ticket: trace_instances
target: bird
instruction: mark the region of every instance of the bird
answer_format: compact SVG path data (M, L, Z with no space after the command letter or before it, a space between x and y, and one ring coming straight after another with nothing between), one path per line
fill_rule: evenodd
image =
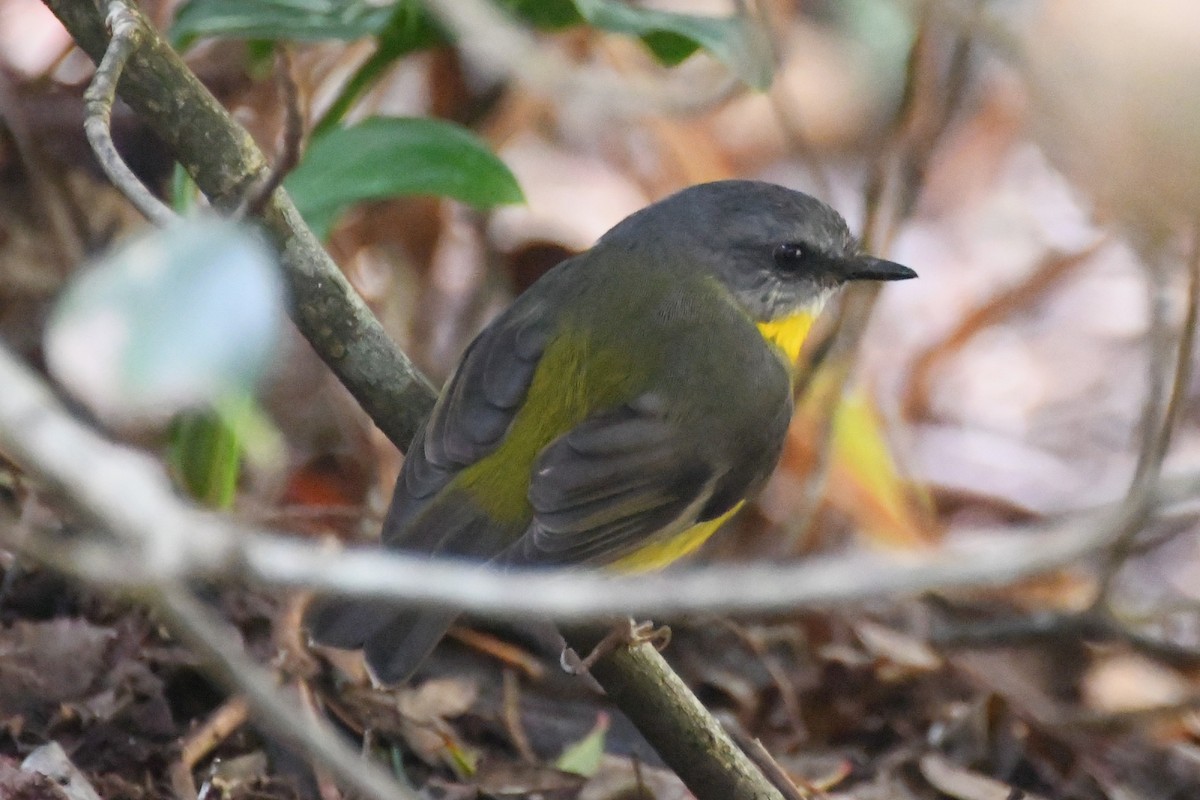
M819 311L832 294L848 282L906 280L917 276L909 267L865 254L839 213L808 194L763 181L724 180L687 187L624 218L587 250L548 270L470 343L407 452L381 532L382 546L411 553L468 559L498 567L598 567L629 572L659 569L695 550L763 486L778 462L794 407L793 384L802 345ZM395 685L409 678L453 623L456 612L399 606L375 599L316 598L305 616L310 636L318 645L363 650L371 674L378 683Z

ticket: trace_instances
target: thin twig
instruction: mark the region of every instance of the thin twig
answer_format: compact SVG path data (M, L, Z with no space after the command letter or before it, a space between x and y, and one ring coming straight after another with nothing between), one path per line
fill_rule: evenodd
M249 710L245 697L236 696L223 704L199 726L189 732L180 745L180 761L186 770L191 770L220 744L247 722Z
M107 49L84 96L86 115L84 123L85 132L101 166L112 182L148 220L160 226L168 225L177 218L174 212L154 195L136 176L118 153L111 135L111 119L118 84L126 63L139 44L141 33L139 22L122 0L109 0L106 21L111 37Z
M1173 433L1181 416L1193 372L1193 354L1200 300L1200 231L1199 223L1193 232L1192 250L1187 261L1186 309L1174 347L1176 356L1172 364L1170 357L1170 333L1166 318L1169 301L1167 271L1161 262L1148 265L1151 323L1148 338L1148 390L1141 422L1142 442L1127 502L1147 504L1151 501ZM1132 553L1139 530L1131 529L1113 542L1100 577L1095 605L1103 606L1108 603L1116 573ZM1167 393L1168 365L1173 367L1170 388ZM1160 258L1162 253L1152 253L1150 258Z
M738 745L763 772L771 782L787 800L809 800L809 794L801 789L776 760L758 738L752 736L738 725L731 723L725 726L731 736Z
M539 681L545 677L545 666L535 657L521 648L490 635L461 625L455 625L449 631L447 636L467 646L496 660L505 666L507 670L519 670L532 680Z
M781 88L781 82L777 79L765 93L788 147L808 171L816 195L832 200L832 187L828 169L819 160L810 141L804 131L793 106L785 101ZM773 16L770 2L757 3L759 23L765 31L770 33L769 40L774 51L777 71L781 67L786 38L791 29L788 20L776 21ZM739 13L746 18L751 18L751 13L742 2L739 6Z
M796 687L781 664L773 658L758 631L752 631L733 620L717 616L715 623L727 629L749 649L771 680L779 694L781 704L791 726L796 741L803 741L808 735Z
M53 246L48 250L56 260L60 275L71 274L85 254L85 244L83 234L72 218L52 180L48 178L33 132L10 77L0 70L0 119L8 129L27 180L35 217L39 222L39 234L53 236Z
M284 108L285 115L281 143L273 165L262 181L251 188L233 215L237 219L258 215L272 195L282 184L285 178L299 163L304 131L304 123L299 90L295 77L293 61L290 48L284 43L276 48L276 77Z
M360 758L358 752L344 744L341 738L327 723L307 717L296 702L284 698L272 675L247 656L241 644L208 609L177 584L161 587L149 598L157 610L166 617L173 629L197 652L207 660L210 671L225 684L243 693L256 712L256 721L265 724L275 736L299 748L320 763L325 764L342 784L373 800L418 800L415 793L399 785L377 766Z
M508 735L522 762L529 764L537 764L538 760L531 746L520 716L520 683L515 671L511 669L505 669L502 674L502 718Z
M1108 614L1093 610L1075 613L1041 612L1018 617L960 623L937 624L930 636L930 644L943 649L977 649L1006 647L1043 642L1061 642L1065 637L1088 641L1123 642L1142 655L1177 669L1195 669L1200 667L1200 650L1179 645L1131 630Z
M783 800L782 795L748 756L736 744L722 725L705 707L650 642L615 648L590 667L590 673L601 685L610 699L618 706L648 740L655 743L655 750L697 798L718 798L722 800ZM565 640L578 654L594 650L612 629L604 626L560 627ZM698 749L706 757L697 757Z
M1064 710L1039 721L1044 725L1076 733L1081 728L1113 732L1144 726L1148 723L1181 716L1185 714L1200 710L1200 693L1192 693L1175 702L1117 711L1071 710Z
M873 162L864 192L866 208L861 239L865 250L886 253L905 218L910 215L936 145L960 103L966 86L966 75L948 75L946 91L940 90L933 52L933 16L927 10L922 15L907 63L903 96L878 156ZM808 379L802 404L813 423L808 432L810 450L815 454L799 510L788 523L788 540L800 541L815 520L829 474L834 414L856 362L859 345L882 287L864 284L849 287L841 293L835 321L825 331L829 343L811 352L819 352L821 363L805 363L799 373ZM964 72L972 33L969 28L959 34L949 68ZM889 204L889 187L894 211L889 217L884 213ZM811 379L817 369L821 370L821 381ZM900 172L899 180L893 179L896 171Z

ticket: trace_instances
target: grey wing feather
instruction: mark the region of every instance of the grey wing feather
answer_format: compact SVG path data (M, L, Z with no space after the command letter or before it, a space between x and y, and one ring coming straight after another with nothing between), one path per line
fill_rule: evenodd
M499 445L523 401L552 332L553 320L546 318L541 303L518 304L481 333L469 347L428 420L412 444L399 477L382 535L385 545L421 551L432 551L441 546L453 553L462 554L454 545L461 537L444 536L426 525L413 526L415 519L460 470L487 456Z
M476 338L468 349L426 423L414 438L396 485L382 533L383 542L390 547L425 553L446 553L483 560L491 559L520 533L495 524L476 509L443 494L458 472L489 454L500 444L525 396L543 352L550 339L554 320L543 315L541 303L520 301ZM321 597L311 605L305 621L315 641L335 647L362 648L374 675L387 684L405 680L429 653L457 615L445 610L414 611L383 602Z
M656 414L653 403L636 402L585 421L547 447L536 462L529 494L535 517L521 539L504 555L504 563L518 565L608 563L652 542L681 531L695 523L711 497L719 475L717 467L706 462L678 426Z

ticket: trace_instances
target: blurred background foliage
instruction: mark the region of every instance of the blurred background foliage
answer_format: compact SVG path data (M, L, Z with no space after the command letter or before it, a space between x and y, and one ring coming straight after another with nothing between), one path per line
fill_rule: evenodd
M874 251L916 268L921 280L889 288L875 302L846 395L836 376L810 381L839 402L803 404L779 471L758 502L700 555L708 559L780 558L857 546L917 549L972 528L1046 519L1121 497L1137 462L1148 376L1170 357L1154 327L1177 332L1187 305L1186 275L1200 199L1200 9L1192 0L1014 0L921 2L897 0L662 0L504 0L494 5L536 49L527 52L497 31L490 65L471 58L475 41L415 0L144 0L142 6L268 154L277 151L285 111L273 53L288 46L305 128L303 157L285 187L384 326L436 383L444 379L467 343L518 292L632 211L685 185L730 177L760 177L816 194L838 207ZM376 534L401 458L286 322L263 378L230 395L199 399L170 425L116 419L80 398L116 434L164 453L184 486L207 502L311 534L368 539ZM144 225L100 174L83 137L81 91L92 68L38 0L2 0L0 27L0 338L34 363L53 362L45 326L81 263L112 267L110 249ZM1124 651L954 662L956 703L1000 726L1002 714L979 706L998 696L1009 714L1040 706L1045 696L1097 713L1196 696L1192 671L1133 659ZM1200 555L1191 525L1177 523L1120 570L1113 608L1188 647L1197 646ZM941 661L929 672L853 619L797 621L808 639L855 650L865 661L827 649L812 669L866 670L884 697L897 687L875 669L886 661L908 675L944 675ZM1071 797L1166 796L1109 794L1102 776L1071 784L1086 763L986 737L974 766L998 776L1003 752L1012 757L1006 780ZM143 180L180 204L196 202L164 147L135 116L118 105L113 125L119 147ZM985 598L1006 608L1078 611L1095 597L1097 574L1082 568ZM710 664L692 669L746 724L792 726ZM1200 453L1195 384L1187 384L1166 472L1194 473ZM823 748L848 739L875 759L881 746L853 740L854 712L816 717L783 703ZM174 282L198 329L218 329L243 342L223 302L188 304L200 289ZM1151 734L1154 759L1198 754L1195 723ZM168 348L179 332L143 329L145 301L121 309L135 345L148 337ZM154 241L165 273L191 261L167 237ZM892 718L876 721L891 745L919 734ZM271 457L246 459L245 436L270 444ZM94 357L66 361L64 386ZM918 711L924 721L949 712L936 703ZM831 424L830 456L813 446ZM228 264L228 254L214 248L200 256ZM257 386L253 411L242 401Z

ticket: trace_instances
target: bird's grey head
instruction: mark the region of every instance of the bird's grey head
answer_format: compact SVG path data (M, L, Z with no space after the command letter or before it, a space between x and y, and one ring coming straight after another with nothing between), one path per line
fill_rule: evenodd
M861 254L858 243L839 214L823 202L803 193L761 181L729 180L697 185L683 190L641 210L611 229L598 244L641 251L645 257L674 269L707 271L726 286L754 320L768 321L806 310L816 311L834 290L849 280L897 280L915 277L916 273L906 267Z

